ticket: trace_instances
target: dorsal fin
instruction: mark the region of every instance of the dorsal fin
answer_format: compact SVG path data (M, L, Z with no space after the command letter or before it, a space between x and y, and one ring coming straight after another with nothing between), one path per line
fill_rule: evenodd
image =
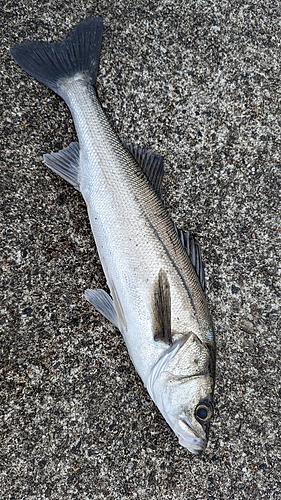
M167 276L166 272L161 268L155 281L152 298L153 330L154 328L154 340L156 341L160 340L172 346L171 323L171 304L170 287Z
M176 231L183 246L186 252L189 257L199 279L203 291L205 291L205 278L203 261L202 261L200 245L197 239L188 231L181 229L177 228L176 224L174 224Z
M141 147L129 141L121 140L125 146L130 152L142 169L148 180L160 198L162 199L162 183L164 171L164 161L163 156L155 152L150 149L145 147Z

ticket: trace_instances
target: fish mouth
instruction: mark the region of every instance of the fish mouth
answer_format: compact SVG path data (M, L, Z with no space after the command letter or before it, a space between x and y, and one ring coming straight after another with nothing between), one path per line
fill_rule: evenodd
M180 419L178 421L174 430L179 440L180 445L188 449L192 454L198 455L202 453L205 449L207 445L207 440L200 437L191 424L189 420L185 415L181 415Z

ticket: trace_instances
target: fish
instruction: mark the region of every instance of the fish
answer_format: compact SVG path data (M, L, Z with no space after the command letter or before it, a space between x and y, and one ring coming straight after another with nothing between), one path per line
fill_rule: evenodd
M97 250L110 294L103 289L85 290L85 297L102 315L120 330L134 366L150 396L177 437L181 445L197 456L207 447L210 425L214 411L213 396L215 376L215 344L214 331L204 292L204 272L199 243L192 234L176 227L168 215L163 202L162 183L164 172L164 157L145 146L140 146L119 137L107 119L97 94L96 83L103 36L103 21L101 17L90 17L82 20L61 41L49 42L28 40L10 47L11 56L27 73L57 93L65 102L71 111L78 139L63 150L42 155L46 165L80 191L85 201Z

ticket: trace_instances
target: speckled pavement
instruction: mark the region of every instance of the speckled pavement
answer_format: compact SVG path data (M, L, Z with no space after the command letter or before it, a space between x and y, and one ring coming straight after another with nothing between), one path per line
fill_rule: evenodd
M1 41L1 100L3 104L1 147L1 221L2 295L1 305L0 500L47 500L139 499L162 500L277 499L281 498L280 445L280 344L278 263L280 268L280 210L281 118L281 3L273 0L239 1L118 1L76 2L20 0L5 3ZM7 47L26 39L60 40L81 18L97 14L104 18L105 30L98 82L100 100L121 137L155 149L165 156L164 202L177 224L195 232L200 239L207 277L207 295L217 335L216 412L206 453L198 458L180 446L149 397L131 363L120 333L93 309L82 296L85 289L106 286L81 195L42 164L42 154L66 147L76 136L68 108L59 97L24 73L11 59Z

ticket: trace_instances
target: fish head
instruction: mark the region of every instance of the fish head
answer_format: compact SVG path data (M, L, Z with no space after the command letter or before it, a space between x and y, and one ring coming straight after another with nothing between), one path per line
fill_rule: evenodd
M210 422L213 416L213 408L210 381L203 376L199 378L189 380L179 384L175 384L173 390L173 396L168 398L170 403L173 401L174 405L173 411L167 407L171 421L173 429L179 440L180 444L194 454L198 455L204 451L207 445L209 433Z
M148 391L166 420L177 436L180 444L194 454L198 455L206 448L208 439L210 422L213 415L213 404L212 399L214 384L214 351L212 347L203 343L195 334L191 333L188 337L182 339L171 346L160 359L153 369L148 386Z

